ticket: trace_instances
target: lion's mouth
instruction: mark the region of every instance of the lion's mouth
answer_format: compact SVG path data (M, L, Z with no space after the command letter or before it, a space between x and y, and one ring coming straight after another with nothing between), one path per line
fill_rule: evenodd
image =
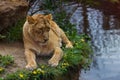
M43 40L45 41L36 41L37 43L44 44L48 42L48 40Z

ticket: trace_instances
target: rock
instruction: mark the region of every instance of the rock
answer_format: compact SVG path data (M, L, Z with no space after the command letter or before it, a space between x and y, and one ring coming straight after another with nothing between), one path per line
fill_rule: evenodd
M1 31L6 28L10 26L16 22L17 22L17 20L24 18L26 16L28 8L28 3L24 0L0 0L0 31Z
M120 1L118 0L97 0L99 1L99 5L95 6L102 11L105 15L114 15L119 18L120 18L119 14L120 16ZM106 5L107 3L107 7Z

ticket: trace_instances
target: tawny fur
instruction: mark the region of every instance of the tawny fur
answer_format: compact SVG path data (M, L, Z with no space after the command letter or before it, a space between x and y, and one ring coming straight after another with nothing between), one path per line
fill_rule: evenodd
M52 52L53 54L52 58L48 61L48 65L49 64L52 66L57 66L63 55L63 50L62 52L61 46L62 42L66 44L66 48L71 48L73 47L71 43L68 39L63 31L52 19L52 15L50 14L48 15L36 14L32 16L28 16L26 21L23 27L23 37L25 50L25 54L27 62L26 68L30 69L33 68L31 69L37 68L36 57L35 53L38 53L40 55L50 55Z

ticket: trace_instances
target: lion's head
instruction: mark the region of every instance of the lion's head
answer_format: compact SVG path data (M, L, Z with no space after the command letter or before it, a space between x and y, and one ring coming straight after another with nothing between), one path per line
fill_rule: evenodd
M52 15L51 14L47 15L38 14L34 16L29 16L28 15L27 20L30 26L29 31L30 37L31 35L34 40L35 41L42 44L46 43L49 39L50 24L50 22L48 21L52 20Z

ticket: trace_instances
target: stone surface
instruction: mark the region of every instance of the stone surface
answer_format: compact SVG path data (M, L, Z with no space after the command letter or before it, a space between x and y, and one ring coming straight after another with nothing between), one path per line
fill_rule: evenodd
M16 22L17 22L17 20L24 18L26 16L28 8L28 5L26 1L24 0L0 0L0 31L1 31L6 28L10 26Z

